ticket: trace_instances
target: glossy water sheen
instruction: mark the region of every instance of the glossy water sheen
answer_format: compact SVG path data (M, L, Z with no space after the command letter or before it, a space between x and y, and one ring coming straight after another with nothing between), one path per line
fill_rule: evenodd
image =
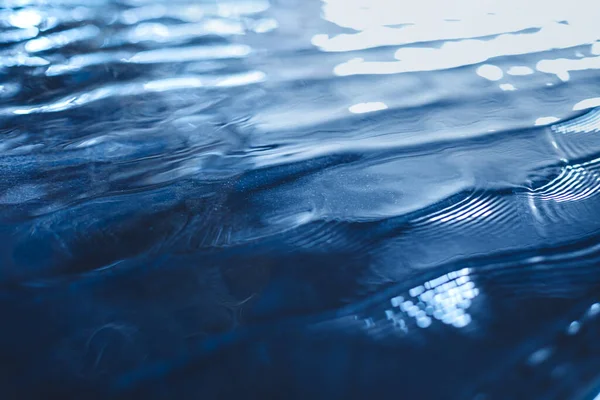
M2 0L0 14L0 340L1 398L270 399L592 399L600 389L600 111L600 10L597 0L422 0L415 2L392 0L153 1L149 0Z

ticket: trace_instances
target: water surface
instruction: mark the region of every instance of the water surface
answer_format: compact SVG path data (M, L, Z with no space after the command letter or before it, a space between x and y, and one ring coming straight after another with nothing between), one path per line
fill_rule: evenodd
M600 319L600 63L600 9L595 0L419 1L370 0L174 1L128 0L3 0L0 10L0 305L5 323L0 335L0 358L5 360L0 386L4 398L141 398L154 399L223 398L588 399L600 391Z

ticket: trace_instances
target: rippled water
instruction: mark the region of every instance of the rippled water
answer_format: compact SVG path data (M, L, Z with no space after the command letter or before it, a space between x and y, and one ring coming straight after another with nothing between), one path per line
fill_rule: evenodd
M0 13L0 309L2 313L0 390L3 398L86 398L209 399L215 398L590 399L600 390L600 118L600 16L598 0L422 0L416 3L397 0L154 1L150 0L2 0Z

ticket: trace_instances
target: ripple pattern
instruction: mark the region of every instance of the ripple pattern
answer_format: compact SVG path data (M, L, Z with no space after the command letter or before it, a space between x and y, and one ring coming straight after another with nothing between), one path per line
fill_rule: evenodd
M0 398L282 398L539 399L592 398L600 391L597 339L600 310L600 36L597 0L463 1L458 4L435 0L412 3L388 0L55 0L4 0L0 6L0 310L8 323L0 334L0 358L12 367L0 374Z

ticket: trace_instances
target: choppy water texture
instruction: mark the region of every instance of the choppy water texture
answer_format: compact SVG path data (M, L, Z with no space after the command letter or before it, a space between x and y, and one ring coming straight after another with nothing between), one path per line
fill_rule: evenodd
M0 394L3 399L52 398L255 399L593 399L600 389L600 108L600 9L597 0L409 1L381 0L161 1L141 0L2 0L0 14L0 300Z

